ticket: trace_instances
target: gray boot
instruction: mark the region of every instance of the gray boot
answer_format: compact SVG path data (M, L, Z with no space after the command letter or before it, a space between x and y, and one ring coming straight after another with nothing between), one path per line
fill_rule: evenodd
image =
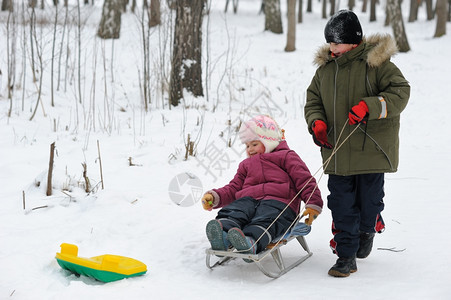
M214 250L227 251L230 246L230 243L227 238L227 234L223 229L222 224L217 220L212 220L207 223L206 228L206 234L209 241L211 245L212 250Z

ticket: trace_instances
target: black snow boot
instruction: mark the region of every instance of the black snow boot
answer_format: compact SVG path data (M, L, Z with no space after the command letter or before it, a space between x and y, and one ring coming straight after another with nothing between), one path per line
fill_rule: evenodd
M359 248L357 252L356 257L361 259L366 258L371 252L373 244L373 240L375 235L375 233L369 233L361 232L360 235Z
M336 262L331 268L328 272L329 275L336 277L347 277L352 273L356 272L357 270L356 260L355 257L347 258L339 257Z

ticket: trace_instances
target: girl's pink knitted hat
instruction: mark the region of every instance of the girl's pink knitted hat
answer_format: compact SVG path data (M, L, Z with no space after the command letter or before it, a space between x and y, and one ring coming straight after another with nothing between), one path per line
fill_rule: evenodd
M265 147L265 153L269 153L273 151L279 144L282 139L282 133L277 123L273 119L268 116L264 115L259 115L246 122L242 123L239 132L239 136L242 143L245 143L257 140L261 141Z

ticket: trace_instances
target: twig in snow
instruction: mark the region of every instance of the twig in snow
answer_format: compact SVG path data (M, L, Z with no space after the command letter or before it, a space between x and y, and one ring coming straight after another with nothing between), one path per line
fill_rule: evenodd
M100 167L100 173L102 186L102 190L104 189L104 185L103 174L101 158L99 142L99 140L97 140L98 155Z
M87 175L87 165L86 163L82 163L83 169L83 177L85 181L85 192L88 193L90 192L90 181Z
M46 205L43 205L45 206L41 206L33 208L30 210L35 210L44 208L48 208L50 206Z
M50 150L50 156L49 167L47 183L47 190L46 194L47 196L51 196L52 194L52 177L53 167L54 157L55 143L54 141L51 145Z
M402 252L406 250L406 248L402 249L397 249L395 248L397 247L387 248L378 247L377 250L385 250L393 252Z
M129 157L128 161L129 159L129 166L141 166L143 165L133 163L132 161L132 157Z

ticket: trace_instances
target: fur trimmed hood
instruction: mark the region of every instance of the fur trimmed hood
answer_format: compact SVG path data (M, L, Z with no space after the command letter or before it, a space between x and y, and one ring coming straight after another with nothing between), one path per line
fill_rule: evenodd
M364 37L362 43L365 44L364 55L366 59L368 66L373 67L377 67L397 53L398 53L398 48L394 39L388 34L376 34L366 37ZM330 53L329 45L325 44L319 48L314 58L314 64L319 67L324 66L328 62L332 60Z

